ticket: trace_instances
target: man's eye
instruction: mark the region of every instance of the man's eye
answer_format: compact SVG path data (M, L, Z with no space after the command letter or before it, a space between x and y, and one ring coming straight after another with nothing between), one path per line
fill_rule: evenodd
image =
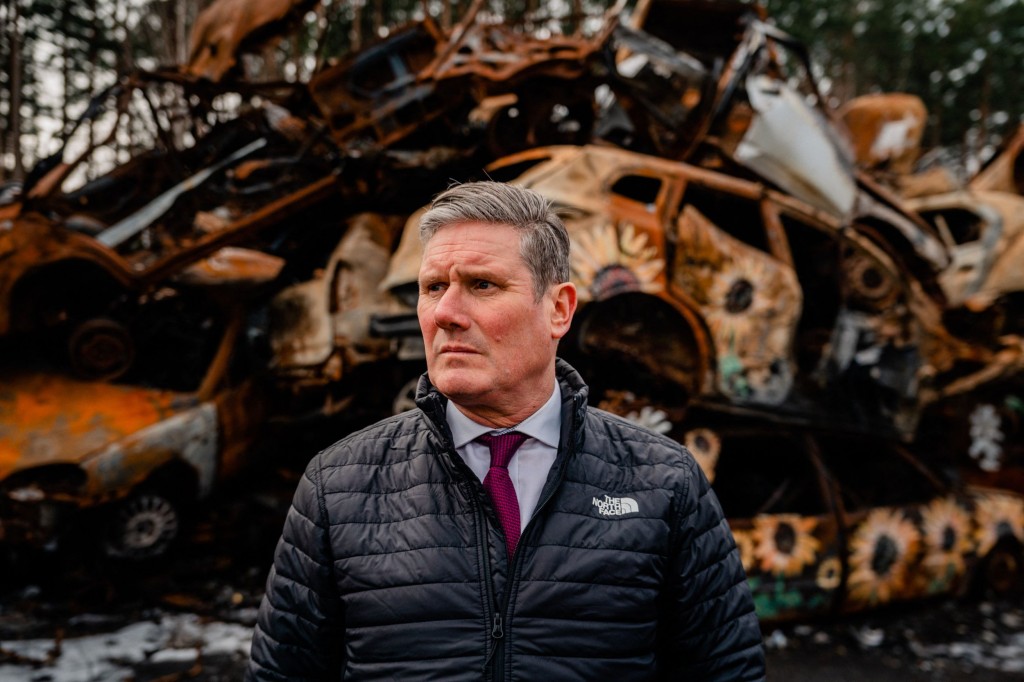
M490 289L494 288L494 283L484 280L478 280L475 286L479 289Z
M442 291L445 285L439 282L437 282L428 284L423 287L424 292L429 293L436 293Z

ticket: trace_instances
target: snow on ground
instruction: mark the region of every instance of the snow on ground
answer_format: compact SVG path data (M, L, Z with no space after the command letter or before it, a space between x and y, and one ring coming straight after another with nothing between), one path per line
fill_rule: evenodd
M9 682L124 682L135 679L135 668L141 664L191 664L203 657L227 656L247 658L252 634L252 627L233 623L209 622L194 614L174 614L158 613L150 620L131 624L116 631L60 640L40 639L0 642L0 659L19 660L20 664L0 664L0 681Z

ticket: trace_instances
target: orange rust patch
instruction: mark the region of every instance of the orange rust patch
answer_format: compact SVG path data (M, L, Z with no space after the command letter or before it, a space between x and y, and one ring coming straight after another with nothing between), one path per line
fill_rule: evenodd
M186 394L110 384L84 382L50 374L24 374L0 378L0 480L21 469L55 462L80 462L98 449L195 404L197 399Z

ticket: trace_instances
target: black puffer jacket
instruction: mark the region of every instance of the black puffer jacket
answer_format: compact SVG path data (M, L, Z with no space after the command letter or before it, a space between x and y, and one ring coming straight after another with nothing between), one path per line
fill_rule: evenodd
M759 680L765 676L759 627L734 542L715 497L692 457L678 444L586 405L586 388L574 370L559 361L563 422L560 449L533 519L524 530L513 561L507 560L500 526L482 486L454 450L444 415L444 399L422 378L418 410L399 415L347 437L313 458L298 488L279 543L253 641L248 680L605 680Z

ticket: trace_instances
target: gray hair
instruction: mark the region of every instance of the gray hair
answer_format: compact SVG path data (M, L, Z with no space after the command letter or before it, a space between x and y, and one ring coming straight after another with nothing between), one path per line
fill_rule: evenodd
M510 226L520 232L520 254L531 273L536 297L538 301L551 285L569 281L570 275L569 251L570 240L563 222L554 212L549 201L533 190L493 181L482 181L454 185L436 197L428 210L421 216L419 227L421 241L425 245L440 229L453 224L471 222Z

